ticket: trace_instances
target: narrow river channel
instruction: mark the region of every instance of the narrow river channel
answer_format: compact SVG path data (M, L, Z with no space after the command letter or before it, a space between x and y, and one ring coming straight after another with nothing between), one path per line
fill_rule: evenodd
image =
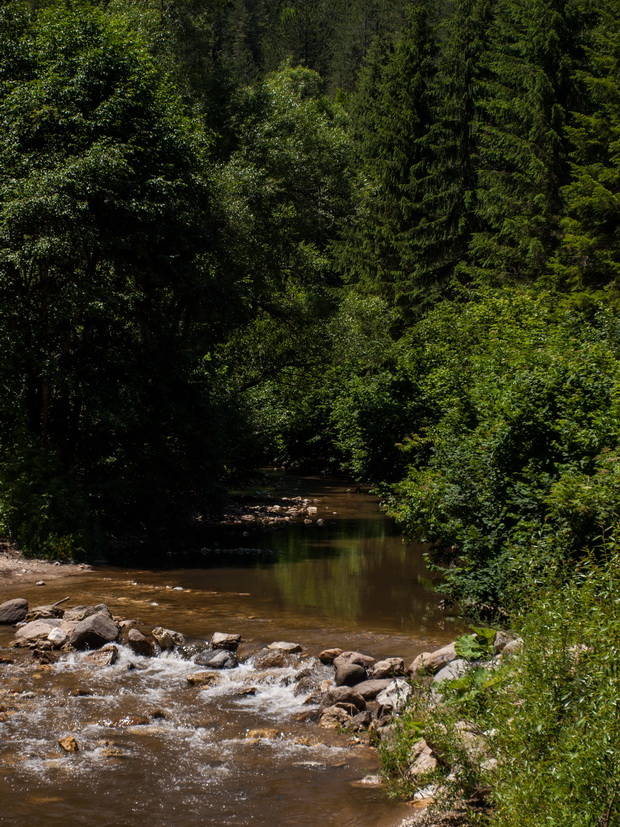
M264 550L264 554L227 555L224 543L205 557L204 568L173 568L163 571L103 567L81 577L50 581L47 586L0 587L0 600L25 596L32 607L71 596L67 606L105 603L115 615L181 631L187 639L208 640L214 632L241 633L246 661L236 669L218 673L216 686L195 687L186 679L202 668L174 653L143 659L121 645L119 661L108 667L90 665L81 654L70 654L51 666L36 662L28 651L6 649L14 631L5 627L0 633L0 654L17 658L14 664L0 663L4 699L9 698L0 725L0 823L10 825L88 825L92 827L186 827L232 825L255 827L397 827L412 810L389 799L383 789L359 783L378 769L377 754L352 735L322 728L298 718L308 707L306 694L296 694L298 668L256 669L249 655L273 641L292 641L303 645L302 664L318 682L332 678L334 670L315 659L325 647L360 650L374 656L399 656L409 663L417 653L450 641L461 630L437 608L438 598L430 590L419 547L405 544L390 520L382 515L375 497L350 490L337 480L288 477L279 493L307 498L316 508L316 520L277 531L241 531L229 544ZM73 733L80 751L65 755L58 747L59 738Z

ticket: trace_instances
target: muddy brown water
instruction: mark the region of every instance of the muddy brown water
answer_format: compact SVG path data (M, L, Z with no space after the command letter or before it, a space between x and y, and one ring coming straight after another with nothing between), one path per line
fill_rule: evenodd
M389 799L383 789L360 784L361 779L378 771L377 753L350 735L295 721L296 714L308 709L304 695L295 696L294 668L257 671L250 660L237 669L219 673L220 684L205 690L188 685L187 676L204 669L173 654L150 659L136 657L122 646L119 662L106 668L89 665L81 654L69 655L53 666L39 665L28 652L5 650L13 630L1 629L0 655L17 656L16 664L0 664L3 716L0 726L0 823L10 825L67 825L176 827L234 825L253 827L397 827L412 810ZM318 681L333 677L333 669L320 665L315 656L327 646L362 650L374 656L403 656L408 663L418 652L447 643L462 629L437 608L418 546L404 544L394 525L381 514L375 497L350 491L337 480L287 478L285 495L308 497L325 525L296 525L278 532L245 532L229 539L230 546L273 550L273 555L205 556L205 567L153 571L104 567L80 578L51 581L48 586L0 587L0 600L21 596L35 606L71 595L67 605L106 603L114 614L181 631L188 639L208 639L214 631L241 632L247 652L276 640L293 640L304 646L303 663ZM74 733L80 751L66 755L58 748L58 739ZM246 737L255 728L276 730L277 737Z

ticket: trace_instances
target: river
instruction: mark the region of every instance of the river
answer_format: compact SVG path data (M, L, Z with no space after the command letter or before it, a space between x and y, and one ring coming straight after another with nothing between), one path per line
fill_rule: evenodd
M218 686L199 689L186 681L199 667L173 653L150 659L137 657L124 646L115 665L96 668L77 653L49 666L35 662L29 652L4 649L13 635L10 629L0 631L0 654L18 658L15 664L1 664L5 722L0 723L0 823L10 825L61 825L179 827L233 825L302 827L397 827L412 810L389 799L383 789L359 783L378 769L377 753L353 735L324 729L295 718L308 707L295 692L294 669L256 670L251 661L218 676ZM401 656L407 664L419 652L446 644L461 628L437 608L438 598L431 591L420 548L403 542L392 522L381 514L376 497L350 490L338 480L289 477L278 483L291 496L303 496L318 509L311 526L300 522L277 532L242 530L228 544L266 550L264 554L228 555L222 542L219 554L205 556L204 568L128 569L104 567L78 578L53 580L45 587L0 588L0 600L25 596L33 606L71 597L67 605L106 603L114 614L178 630L188 639L208 640L215 631L241 633L246 655L275 640L295 641L304 647L304 663L318 680L332 678L334 669L320 665L314 657L324 648L358 649L374 656ZM80 751L69 755L58 749L58 738L74 733ZM257 727L270 731L249 736Z

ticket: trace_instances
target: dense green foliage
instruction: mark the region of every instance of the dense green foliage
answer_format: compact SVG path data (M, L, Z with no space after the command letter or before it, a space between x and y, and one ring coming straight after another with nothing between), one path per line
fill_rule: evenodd
M0 525L27 553L67 557L122 545L132 553L146 540L162 550L173 535L196 540L203 515L215 512L225 487L265 461L341 471L375 484L408 534L429 543L428 562L443 573L443 588L468 611L513 613L526 639L525 654L491 675L482 667L445 690L448 711L430 732L461 768L462 789L490 784L494 809L490 824L606 827L618 822L617 715L618 561L612 536L620 514L620 322L617 278L620 266L620 11L613 0L199 0L6 0L0 14ZM460 717L496 731L497 774L484 779L448 726ZM385 765L402 778L410 746L430 726L412 707ZM459 640L460 655L483 655L489 639L481 630Z
M457 800L486 797L488 807L483 811L472 809L462 823L499 827L529 827L533 824L548 824L557 827L612 827L620 822L620 802L618 798L620 735L617 701L620 686L617 666L620 625L619 598L619 563L616 537L609 535L603 560L586 559L582 564L548 586L530 593L527 609L515 621L516 630L522 635L523 647L518 653L503 657L500 664L475 665L465 676L435 685L442 697L429 698L428 690L418 684L404 715L400 718L393 738L384 742L381 749L384 766L396 788L408 795L431 781L442 785L444 807ZM407 774L412 744L424 737L443 760L435 771L414 781Z
M382 486L389 508L410 534L431 542L430 561L444 572L447 591L471 607L516 601L520 586L596 543L619 509L614 460L618 449L616 290L619 14L608 0L453 0L443 3L360 0L349 4L236 2L106 3L14 2L1 9L0 268L3 403L0 421L0 491L4 528L30 550L90 549L103 538L191 525L194 515L214 509L227 479L266 459L346 471Z

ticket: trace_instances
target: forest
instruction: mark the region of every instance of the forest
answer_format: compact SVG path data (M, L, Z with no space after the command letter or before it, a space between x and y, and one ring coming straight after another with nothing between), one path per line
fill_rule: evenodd
M29 555L82 559L120 544L148 543L154 557L171 542L190 543L200 520L217 514L226 492L266 463L347 475L374 486L407 535L428 544L428 565L442 575L442 591L467 614L530 623L584 641L583 619L598 602L596 588L578 588L575 580L617 576L616 530L620 508L620 125L620 14L615 0L8 0L0 10L0 122L0 525ZM614 700L600 690L611 723L600 737L613 740L601 773L616 790L618 726ZM607 820L570 821L550 810L545 825L612 825L617 804L611 794ZM550 719L571 716L572 684L548 702ZM609 590L603 627L618 631L617 592ZM543 783L529 764L518 785L523 793ZM617 687L618 676L599 665L600 687ZM563 614L555 625L541 607L556 604Z

